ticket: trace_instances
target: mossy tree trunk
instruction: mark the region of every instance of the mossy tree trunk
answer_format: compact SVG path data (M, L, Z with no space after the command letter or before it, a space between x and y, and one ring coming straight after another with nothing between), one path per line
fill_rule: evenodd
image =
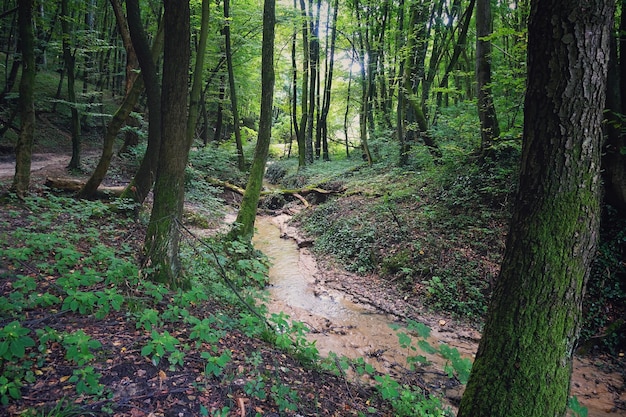
M273 57L274 52L275 0L264 0L263 29L261 76L262 83L261 102L261 108L258 137L249 178L236 221L236 226L232 229L229 238L240 238L250 241L254 233L254 225L260 193L268 155L271 136L273 101L273 94L275 79Z
M493 294L482 337L469 381L457 417L565 416L572 366L572 357L580 329L582 300L591 262L595 254L599 223L600 155L609 40L614 5L608 0L589 0L583 8L577 0L550 1L536 0L531 5L528 50L528 80L525 104L524 140L520 181L500 275Z
M16 147L16 167L12 185L12 190L21 198L25 196L28 191L30 183L30 173L33 141L35 130L34 85L36 71L35 66L34 40L33 27L33 0L20 0L18 4L19 39L22 56L22 73L19 88L19 109L21 121L21 128Z
M164 0L164 46L162 96L162 123L163 139L161 143L159 160L154 192L154 201L146 236L145 249L150 265L154 270L151 279L168 284L172 288L189 288L189 282L181 273L179 254L179 222L182 216L184 196L184 173L187 162L190 142L187 137L187 109L190 50L190 9L188 1L172 0Z

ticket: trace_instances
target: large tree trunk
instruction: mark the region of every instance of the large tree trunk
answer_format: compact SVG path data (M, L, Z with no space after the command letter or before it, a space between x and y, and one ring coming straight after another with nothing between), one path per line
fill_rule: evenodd
M183 277L180 270L179 249L180 232L179 225L182 215L184 196L184 173L187 162L190 142L187 136L187 119L188 79L190 56L190 10L188 1L172 0L164 0L164 59L163 63L162 108L163 112L162 121L163 139L161 143L160 155L154 193L154 202L146 235L145 248L151 267L155 268L152 280L165 283L174 288L189 288L189 281Z
M500 132L491 88L491 40L485 37L491 36L492 30L492 16L490 0L477 0L476 9L476 68L478 112L480 120L481 130L481 154L484 158L493 144L493 140L500 136Z
M149 116L148 131L148 144L143 158L133 179L122 195L121 198L131 198L138 203L142 204L153 186L155 180L161 142L161 96L159 79L156 66L152 56L147 38L143 28L138 0L126 0L127 18L133 44L140 66L146 92Z
M34 38L32 20L33 22L33 0L20 0L18 4L19 9L18 14L20 45L22 56L22 72L19 89L19 104L21 123L21 128L16 147L16 167L12 185L12 189L18 197L23 198L28 191L30 182L30 174L33 138L34 138L35 126L34 94L35 68Z
M253 238L256 213L270 144L272 119L274 82L275 82L273 58L274 50L275 0L264 0L263 29L261 78L262 82L261 103L261 111L259 123L259 133L249 178L236 221L237 227L230 232L230 238L241 238L249 241Z
M470 378L457 417L543 417L564 416L568 397L573 355L581 325L581 306L591 262L595 254L600 214L600 155L610 31L612 26L613 4L606 0L589 0L583 9L577 0L547 1L539 0L532 3L529 25L528 58L528 77L525 107L524 137L519 187L501 269Z

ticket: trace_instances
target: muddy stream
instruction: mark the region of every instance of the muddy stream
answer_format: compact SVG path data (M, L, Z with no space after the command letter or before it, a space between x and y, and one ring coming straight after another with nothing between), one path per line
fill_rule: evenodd
M334 288L324 279L325 271L320 271L314 258L307 248L299 248L294 235L295 231L287 225L287 217L259 217L256 222L257 232L253 240L255 246L271 259L268 309L272 313L285 312L293 320L301 321L311 329L308 340L314 340L321 355L326 356L329 352L355 359L361 357L381 372L392 375L402 375L407 355L423 354L431 362L415 373L431 392L443 394L447 403L454 409L461 397L463 388L443 372L446 360L440 356L411 351L400 346L396 333L389 325L393 323L400 324L396 316L383 313L371 304L355 301L352 296ZM609 372L598 366L590 358L575 358L575 373L572 379L572 393L588 409L590 417L626 416L626 412L615 408L615 401L626 401L626 395L621 391L624 383L622 375L615 371ZM476 351L480 335L477 331L441 318L426 316L420 320L432 328L429 343L434 346L444 343L459 350L462 356L471 359Z

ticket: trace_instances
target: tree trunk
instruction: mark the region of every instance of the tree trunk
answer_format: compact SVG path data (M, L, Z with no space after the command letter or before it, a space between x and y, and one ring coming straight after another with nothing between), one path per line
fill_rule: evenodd
M101 156L98 163L91 176L82 189L78 193L79 197L84 198L91 198L97 191L108 170L114 149L115 140L119 131L125 123L129 120L129 116L136 104L144 88L144 81L142 77L135 77L135 81L131 88L127 93L123 101L107 126L103 142L103 148ZM154 40L152 51L152 60L156 61L161 53L163 45L163 29L161 24Z
M61 16L62 14L61 24L63 35L62 46L64 63L67 74L67 82L68 100L71 112L71 117L70 126L72 142L72 156L68 168L73 169L79 169L81 160L80 125L80 119L77 105L75 87L75 55L71 52L70 39L72 39L70 25L71 17L69 14L69 7L68 0L62 0L61 5Z
M249 178L236 221L237 227L231 230L230 238L240 238L250 241L254 233L254 225L259 198L268 155L271 136L274 82L275 82L273 57L274 51L275 0L264 0L263 23L262 58L261 77L262 82L261 103L261 111L259 123L259 133Z
M146 92L149 116L148 133L148 143L145 153L138 170L133 179L122 195L122 198L131 198L138 203L142 204L153 186L155 179L161 143L161 96L159 79L155 62L152 56L146 35L142 24L138 0L127 0L126 3L128 24L133 44L140 66Z
M302 95L301 110L302 112L300 124L300 129L298 137L299 169L305 166L307 162L306 149L306 133L308 126L308 105L309 95L308 91L309 85L309 71L310 63L308 17L306 11L306 6L304 0L300 0L302 24L303 64L302 89Z
M232 58L230 26L229 0L224 0L224 14L225 24L223 29L225 41L225 53L228 71L229 85L231 105L231 110L233 118L233 125L238 156L238 167L240 171L244 171L246 169L240 130L236 87L235 82Z
M583 9L577 0L537 1L532 4L529 26L527 91L525 101L524 137L520 181L500 275L493 294L482 337L467 387L460 405L458 417L531 417L564 416L568 397L573 355L581 325L581 306L591 262L595 254L600 214L600 155L610 33L612 26L613 4L605 0L589 0Z
M179 223L182 216L184 197L184 174L190 143L187 136L187 108L190 53L190 10L188 1L172 0L164 0L164 56L163 63L162 108L163 112L162 121L163 139L161 143L160 155L154 193L154 202L146 235L145 248L151 266L155 271L151 277L154 281L166 283L173 288L188 288L190 283L181 273L179 255Z
M330 160L328 146L328 125L327 120L330 109L332 81L334 69L334 58L337 30L336 30L338 11L338 0L335 0L333 6L332 27L330 37L330 43L329 52L327 55L327 61L328 63L325 78L325 82L323 100L323 104L319 123L321 130L322 152L322 158L325 162Z
M196 59L194 69L192 87L190 93L189 116L187 126L187 139L189 143L193 143L200 107L199 99L200 100L202 89L203 74L208 34L209 24L210 4L209 0L202 0L201 26L196 53Z
M491 88L491 40L485 37L491 36L492 30L492 16L490 0L477 0L476 9L476 30L477 34L476 47L476 66L477 96L478 112L480 120L481 130L481 156L486 157L489 150L492 146L494 140L500 136L500 132Z
M16 147L16 167L12 185L12 189L18 197L23 198L29 190L32 147L35 130L34 85L36 71L35 62L33 24L33 0L19 0L18 5L19 39L22 56L22 73L19 88L19 104L21 123L21 128Z
M318 77L319 45L318 33L319 25L319 9L317 10L315 18L313 15L313 0L309 0L309 8L308 12L309 28L310 35L309 40L309 57L308 61L309 67L309 78L307 117L305 139L305 158L307 164L312 164L314 160L313 131L314 133L314 118L316 107L316 89Z

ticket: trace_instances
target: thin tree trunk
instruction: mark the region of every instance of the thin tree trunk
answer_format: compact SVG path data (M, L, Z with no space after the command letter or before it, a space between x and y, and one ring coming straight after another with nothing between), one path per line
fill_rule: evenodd
M262 81L261 104L261 111L259 123L259 133L249 178L236 221L237 227L233 229L230 235L231 238L241 238L249 242L253 238L256 214L271 138L271 133L274 84L275 80L273 58L274 50L275 0L264 0L263 24L262 59L261 77Z
M61 5L61 16L62 14L61 24L63 35L62 47L65 66L67 74L67 83L68 101L71 112L71 117L70 126L72 142L72 155L69 163L68 168L73 169L79 169L81 161L81 141L80 137L81 133L80 118L77 106L75 87L75 55L71 50L70 39L72 39L69 23L71 20L69 13L69 7L68 0L62 0Z
M605 102L607 65L614 4L606 0L589 0L582 10L578 0L532 2L529 24L527 89L525 100L524 137L519 185L500 274L495 288L471 375L460 405L458 417L532 417L565 416L572 369L572 358L580 331L582 302L591 264L596 252L600 214L600 161L603 113Z
M128 121L130 113L134 109L139 98L144 89L144 81L142 77L134 77L135 80L120 106L107 126L103 141L103 148L101 156L98 163L91 176L77 195L82 198L90 198L94 196L107 173L114 151L115 140L124 123ZM154 40L152 48L152 58L155 62L162 51L163 43L163 29L161 24Z
M231 42L230 25L229 0L224 0L224 18L226 22L224 26L225 50L226 59L228 71L229 85L231 105L231 110L233 117L233 125L238 156L238 167L240 171L244 171L246 167L240 130L236 88L234 74L232 58Z
M209 26L210 0L202 0L201 28L197 47L195 64L193 76L193 80L190 95L189 114L187 128L187 140L191 143L193 140L197 123L200 106L199 100L201 95L202 89L203 74Z
M302 93L301 110L302 112L300 124L300 131L298 136L299 168L303 167L307 164L306 135L308 127L308 121L309 79L310 63L308 17L304 0L300 0L301 15L302 21L303 66L302 87Z
M133 45L139 62L146 92L149 116L147 148L138 170L133 179L122 194L120 198L131 198L141 205L149 193L155 181L161 143L161 98L160 85L156 65L153 59L146 35L143 29L138 0L126 0L127 17Z
M321 127L322 153L322 157L324 161L330 161L328 146L328 123L327 121L330 108L332 83L334 67L334 57L337 31L336 29L338 13L338 0L335 0L332 20L332 26L330 38L330 51L327 55L327 70L325 80L323 106L319 123Z
M33 18L33 0L22 0L18 1L19 43L22 55L22 73L19 88L19 105L21 121L21 128L16 147L16 168L11 189L22 199L28 191L30 183L30 175L32 147L35 130L34 85L36 70L35 66L34 37L32 26Z
M491 35L492 31L492 16L490 0L477 0L476 9L476 30L477 34L476 49L477 102L481 128L481 157L487 157L495 139L500 136L500 132L491 87L491 42L487 37Z

